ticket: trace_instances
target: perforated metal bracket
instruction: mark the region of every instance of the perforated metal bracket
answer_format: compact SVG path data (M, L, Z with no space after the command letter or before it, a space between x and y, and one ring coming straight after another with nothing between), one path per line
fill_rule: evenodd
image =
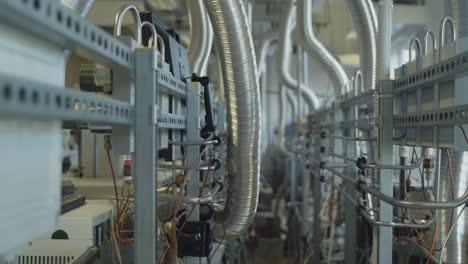
M76 53L91 60L111 67L115 66L131 70L134 66L134 53L128 46L121 42L105 31L83 18L72 10L62 5L60 1L50 0L2 0L0 3L0 22L5 22L22 29L37 37Z
M156 72L157 80L159 87L159 92L168 94L180 97L185 97L187 93L187 84L173 77L171 73L161 70L157 70Z
M162 112L160 112L157 118L157 122L159 126L159 128L170 129L186 129L186 117L181 115L173 114Z
M417 113L409 113L394 115L394 128L422 127L449 126L453 126L457 125L468 124L468 105L461 105L453 107L445 108L436 110Z
M119 101L98 96L89 93L24 80L0 74L0 115L5 116L10 116L59 120L71 120L93 122L98 122L108 124L113 124L132 125L134 118L134 109L132 105Z
M414 89L423 85L429 84L435 81L441 81L445 80L452 79L459 76L468 74L468 52L465 52L458 55L434 65L426 68L413 74L411 74L399 80L395 80L395 94L399 94L405 91L410 89Z

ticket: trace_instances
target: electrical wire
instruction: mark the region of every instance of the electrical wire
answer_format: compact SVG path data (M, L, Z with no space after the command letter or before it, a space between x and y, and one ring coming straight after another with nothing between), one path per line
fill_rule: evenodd
M442 263L442 261L444 250L445 250L449 239L454 229L454 228L457 224L457 223L463 212L466 207L466 204L462 209L458 215L456 220L454 224L451 227L448 233L444 243L440 254L439 263Z
M435 222L435 230L434 235L432 240L432 244L429 252L429 256L425 264L429 264L431 260L432 255L433 255L435 244L437 238L438 230L438 224L439 223Z

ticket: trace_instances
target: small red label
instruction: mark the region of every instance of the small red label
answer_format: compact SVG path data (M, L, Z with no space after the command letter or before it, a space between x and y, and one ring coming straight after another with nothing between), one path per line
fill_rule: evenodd
M132 160L124 160L124 165L132 165Z

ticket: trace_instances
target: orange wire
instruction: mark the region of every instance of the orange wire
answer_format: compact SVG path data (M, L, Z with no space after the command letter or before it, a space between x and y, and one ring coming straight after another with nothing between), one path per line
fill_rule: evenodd
M436 221L435 226L435 230L433 238L432 245L430 250L428 260L427 258L426 264L429 264L431 260L431 258L433 254L436 240L438 232L438 225Z

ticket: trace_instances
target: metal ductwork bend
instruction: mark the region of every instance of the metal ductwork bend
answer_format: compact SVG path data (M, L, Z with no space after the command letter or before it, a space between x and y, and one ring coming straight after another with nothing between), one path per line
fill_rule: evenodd
M86 17L88 14L95 1L96 0L61 0L61 3L66 6L78 13L83 17Z
M274 30L267 32L259 38L259 43L258 47L256 51L257 59L258 74L258 78L260 78L261 74L266 70L266 66L267 54L270 47L274 42L278 41L278 32Z
M376 31L377 25L373 25L376 23L375 13L372 2L369 0L346 0L346 1L351 12L354 25L358 36L360 55L360 68L363 74L365 86L366 90L375 89L376 77L376 64L377 58L376 35Z
M312 0L298 0L297 14L296 31L299 33L298 36L308 53L316 57L321 66L325 69L335 88L335 95L343 94L349 90L349 79L341 64L336 59L319 40L314 34L312 22Z
M229 136L227 164L229 181L228 194L224 212L221 216L216 218L213 228L213 232L216 239L231 239L236 237L246 230L252 222L256 214L259 191L260 141L260 95L257 74L256 60L253 42L245 7L241 0L204 0L215 34L215 39L222 66L225 96L227 107L227 116Z
M281 63L279 63L280 71L280 75L284 85L291 89L297 90L298 86L298 81L291 75L289 71L290 57L292 49L292 45L291 34L295 25L294 21L295 19L296 7L293 0L290 4L284 16L285 21L281 22L280 35L280 43ZM304 98L305 102L309 105L308 109L318 109L320 106L320 100L316 95L311 89L311 88L302 83L300 85L300 91Z
M191 38L190 45L188 49L188 55L191 68L191 71L201 76L206 75L208 62L211 51L213 39L213 31L211 25L211 23L202 0L187 0L187 6L189 11L189 15Z

